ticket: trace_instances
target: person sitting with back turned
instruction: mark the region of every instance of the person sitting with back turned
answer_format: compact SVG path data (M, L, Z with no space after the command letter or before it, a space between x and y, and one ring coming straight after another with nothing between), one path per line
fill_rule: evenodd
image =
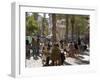
M58 44L54 44L54 47L53 47L51 55L52 65L55 65L56 66L61 64L60 52L59 45Z

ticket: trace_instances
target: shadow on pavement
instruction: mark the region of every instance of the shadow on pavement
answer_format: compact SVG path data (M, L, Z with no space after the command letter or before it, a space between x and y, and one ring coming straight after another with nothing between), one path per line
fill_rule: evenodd
M64 62L65 65L73 65L67 62Z

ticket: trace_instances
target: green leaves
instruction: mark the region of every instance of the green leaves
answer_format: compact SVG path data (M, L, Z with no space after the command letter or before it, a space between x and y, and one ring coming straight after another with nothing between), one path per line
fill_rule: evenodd
M34 34L36 34L37 33L39 28L38 25L38 24L33 15L33 14L29 16L26 16L26 29L28 33L29 31L31 35Z
M88 21L85 19L90 17L88 16L76 15L75 18L75 26L79 28L80 34L84 34L84 32L85 32L88 25Z

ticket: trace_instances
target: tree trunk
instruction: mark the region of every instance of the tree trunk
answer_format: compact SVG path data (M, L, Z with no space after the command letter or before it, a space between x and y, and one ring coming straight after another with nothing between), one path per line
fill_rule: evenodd
M72 28L71 34L72 38L72 43L74 39L73 40L74 28L74 17L73 15L71 20Z
M53 23L52 30L52 35L53 33L52 40L53 38L53 43L56 42L56 14L52 14L52 25Z
M77 32L78 30L77 36L77 40L80 36L80 26L78 26Z
M44 37L45 36L44 31L45 33L45 18L46 14L44 12L44 15L42 23L42 36Z
M68 15L66 15L66 28L65 39L65 43L67 46L68 42L68 25L69 27L68 19Z

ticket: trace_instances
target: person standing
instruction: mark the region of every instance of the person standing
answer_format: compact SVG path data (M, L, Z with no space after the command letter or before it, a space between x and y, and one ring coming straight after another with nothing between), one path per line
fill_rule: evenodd
M37 57L37 43L35 39L33 37L32 40L32 46L33 54L33 58L36 59Z
M75 52L75 56L78 57L79 55L79 47L77 43L75 42L74 41Z
M26 40L26 59L30 59L30 45L28 40Z
M62 50L60 54L61 58L61 65L63 65L65 58L64 51Z
M75 48L72 42L71 42L69 46L69 57L75 57Z

